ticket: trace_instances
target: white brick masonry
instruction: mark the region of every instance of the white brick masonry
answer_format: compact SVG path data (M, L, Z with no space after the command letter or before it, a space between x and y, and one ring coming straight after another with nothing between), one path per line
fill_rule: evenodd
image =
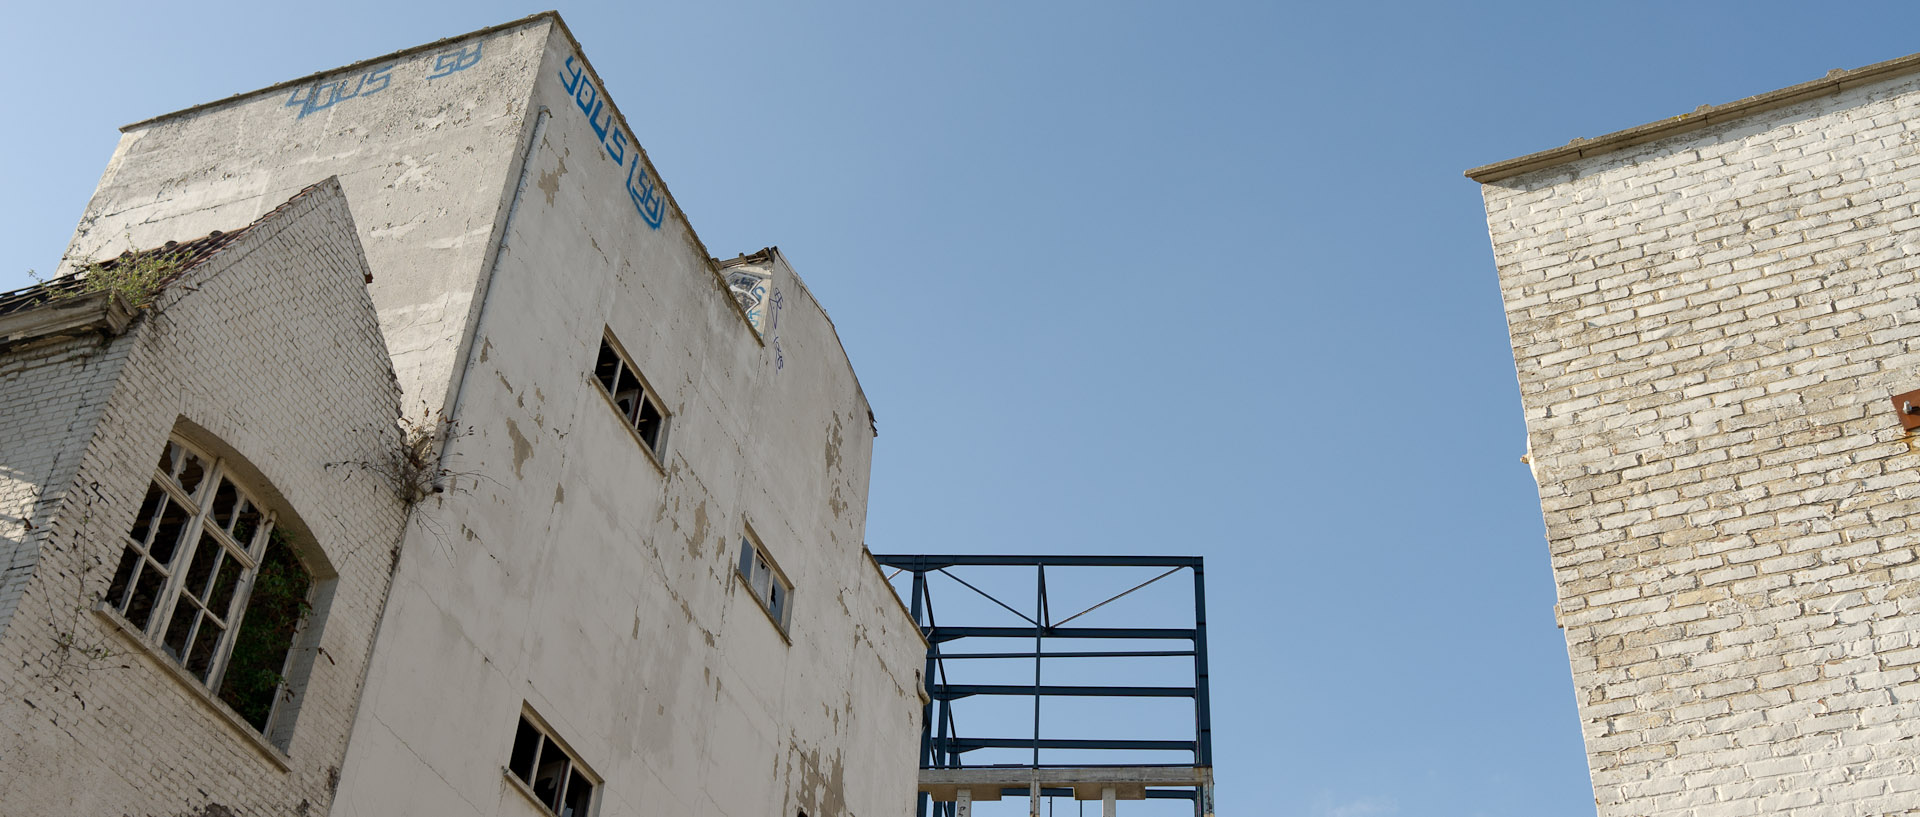
M176 815L324 814L332 799L404 516L404 506L389 482L326 463L375 459L399 445L398 391L363 281L366 269L341 189L330 180L265 220L172 285L149 313L119 338L74 340L0 353L0 415L7 419L0 445L0 544L9 559L0 644L0 814ZM313 668L284 757L229 718L197 685L167 670L170 661L93 610L108 584L154 464L177 428L244 461L248 485L276 489L264 499L301 540L321 551L338 575L330 596L319 594L324 626Z
M1537 478L1597 802L1602 815L1904 814L1920 809L1920 518L1920 459L1887 398L1920 385L1920 84L1907 75L1640 146L1487 184L1484 194L1525 410L1532 467Z

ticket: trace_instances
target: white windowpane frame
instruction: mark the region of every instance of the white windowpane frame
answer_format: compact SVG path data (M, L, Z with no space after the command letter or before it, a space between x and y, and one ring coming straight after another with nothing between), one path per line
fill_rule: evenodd
M230 474L225 463L175 440L169 442L152 474L147 495L137 515L103 603L152 640L167 655L210 689L218 689L232 642L274 520Z
M593 371L593 378L609 399L615 411L657 462L663 461L670 417L658 395L636 369L617 343L609 335L603 335Z
M319 621L311 619L314 576L251 490L226 462L176 438L169 441L149 477L149 486L122 546L122 555L99 606L139 635L137 640L177 666L208 698L222 703L276 747L285 750L304 689L305 671L296 669L291 652L295 641L315 637ZM264 574L270 576L264 591L256 593L256 581Z
M600 778L582 764L572 750L559 740L545 723L530 713L522 711L506 768L507 775L521 784L522 791L548 812L559 817L589 817L594 794L601 783Z
M787 630L790 619L792 586L767 554L765 548L749 530L741 536L738 574L753 596L783 633Z

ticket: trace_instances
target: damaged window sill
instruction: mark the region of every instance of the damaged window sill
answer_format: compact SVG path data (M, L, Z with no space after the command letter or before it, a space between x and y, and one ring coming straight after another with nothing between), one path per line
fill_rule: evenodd
M110 625L111 629L132 645L134 652L141 655L188 691L208 709L221 723L283 772L291 772L291 759L287 754L271 744L230 707L220 700L202 683L191 675L169 656L151 643L145 634L112 609L104 606L92 608L96 616Z
M512 788L516 790L522 795L542 814L550 814L554 813L547 805L533 790L530 786L518 778L509 767L502 766L503 775Z
M661 460L661 455L656 453L647 443L637 430L629 424L622 422L621 426L643 452L647 459L660 474L664 478L668 476L668 472ZM612 398L600 384L589 375L588 379L594 386L593 391L597 392L608 407L617 417L621 415L621 411Z
M733 575L750 599L753 607L763 614L787 646L791 647L793 643L792 639L785 626L776 618L772 612L753 590L752 586L748 579L740 574L737 570L732 570Z

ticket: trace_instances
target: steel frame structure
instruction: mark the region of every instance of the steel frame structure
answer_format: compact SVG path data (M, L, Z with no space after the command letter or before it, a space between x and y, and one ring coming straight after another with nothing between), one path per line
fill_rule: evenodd
M1108 815L1118 799L1184 799L1193 800L1196 817L1213 817L1213 795L1203 559L1199 557L1049 555L875 555L880 566L911 574L908 609L929 644L924 675L928 701L923 708L917 817L969 817L971 800L998 800L1004 795L1026 795L1036 816L1041 797L1069 796L1105 801ZM1040 704L1045 697L1192 698L1195 707L1193 740L1086 740L1043 735ZM1189 628L1102 628L1065 626L1075 619L1183 570L1191 571L1195 623ZM1189 657L1193 658L1193 681L1188 686L1050 685L1042 683L1044 662L1051 660ZM1164 573L1066 618L1054 621L1047 592L1048 570L1115 567L1167 568ZM1031 697L1033 721L1031 737L962 737L953 725L953 701L977 695ZM928 577L939 572L1027 622L1030 626L976 626L938 623ZM976 566L1033 567L1038 575L1031 616L949 571ZM1192 765L1041 764L1041 749L1190 751ZM948 683L945 663L973 659L1033 659L1034 684L999 685ZM962 755L977 749L1032 749L1030 764L967 767ZM1032 651L955 651L970 638L1032 638ZM1100 639L1118 642L1112 650L1046 650L1047 639ZM1189 641L1188 650L1129 648L1129 642Z

